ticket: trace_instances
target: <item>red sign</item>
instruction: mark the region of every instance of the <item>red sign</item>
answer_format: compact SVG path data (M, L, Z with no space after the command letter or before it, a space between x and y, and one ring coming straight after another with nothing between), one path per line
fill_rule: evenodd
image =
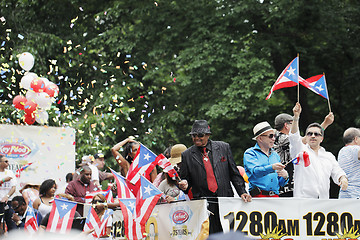
M31 148L24 144L12 143L8 143L10 144L1 144L0 147L0 153L7 156L7 157L14 158L23 157L30 154L31 152Z
M181 224L185 222L189 219L189 216L187 212L183 210L179 210L175 212L174 213L172 217L173 222L177 224Z

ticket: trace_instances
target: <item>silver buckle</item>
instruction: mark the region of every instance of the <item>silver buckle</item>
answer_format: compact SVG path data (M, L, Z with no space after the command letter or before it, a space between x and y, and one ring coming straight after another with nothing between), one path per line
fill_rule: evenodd
M277 194L273 191L269 191L269 196L273 196Z

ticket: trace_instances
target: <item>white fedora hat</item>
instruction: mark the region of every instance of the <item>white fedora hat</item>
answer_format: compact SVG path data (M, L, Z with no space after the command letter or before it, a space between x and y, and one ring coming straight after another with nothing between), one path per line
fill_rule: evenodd
M256 140L257 137L266 132L271 130L275 131L276 130L272 128L268 122L264 121L265 122L261 122L255 125L253 129L254 137L251 139Z

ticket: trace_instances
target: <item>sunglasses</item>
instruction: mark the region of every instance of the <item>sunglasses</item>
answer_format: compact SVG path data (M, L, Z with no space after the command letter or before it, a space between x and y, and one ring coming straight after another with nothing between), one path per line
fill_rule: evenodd
M191 134L191 136L195 138L196 137L201 138L205 136L205 134L203 133L197 133L195 134Z
M260 135L262 136L266 136L270 138L271 139L275 137L275 134L271 134L267 135Z
M311 137L313 134L315 137L322 136L322 134L317 132L307 132L306 135Z
M104 203L104 201L100 200L95 200L91 203L95 204L100 203Z

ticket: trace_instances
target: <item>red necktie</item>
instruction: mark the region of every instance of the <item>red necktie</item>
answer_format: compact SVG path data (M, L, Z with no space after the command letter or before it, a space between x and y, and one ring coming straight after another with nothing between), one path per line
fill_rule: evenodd
M218 187L214 174L212 166L210 160L206 151L206 148L203 148L204 153L203 154L203 160L207 176L207 179L208 187L210 191L215 193L218 188Z

